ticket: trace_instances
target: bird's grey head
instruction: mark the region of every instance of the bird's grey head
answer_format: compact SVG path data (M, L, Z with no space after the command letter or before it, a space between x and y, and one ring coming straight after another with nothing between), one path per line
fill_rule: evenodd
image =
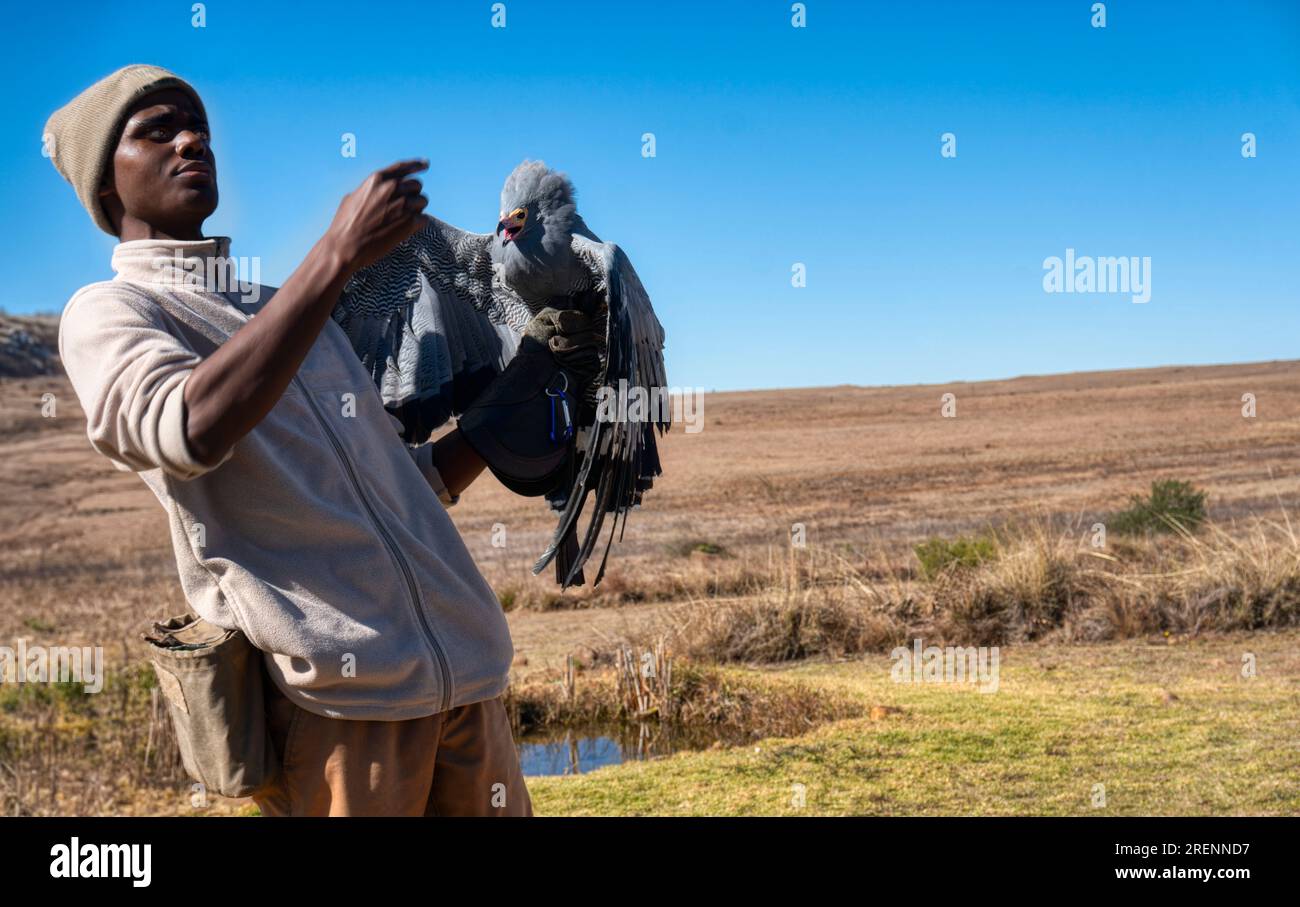
M504 264L506 282L526 300L538 300L568 292L572 234L578 221L572 183L565 174L548 168L543 162L524 160L507 178L502 190L499 220L495 233L494 258Z

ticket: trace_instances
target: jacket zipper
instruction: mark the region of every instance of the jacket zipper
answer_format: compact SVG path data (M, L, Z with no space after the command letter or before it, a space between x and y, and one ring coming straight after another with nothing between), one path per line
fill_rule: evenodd
M421 604L421 599L412 573L398 546L371 505L344 449L299 377L295 375L293 380L299 387L341 462L348 477L374 525L404 577L407 585L409 601L433 649L440 668L443 682L442 712L449 711L451 696L451 679L445 652L429 624Z
M398 547L371 506L343 448L299 376L295 374L293 378L341 462L358 496L406 581L409 601L432 647L443 681L443 693L440 711L449 711L451 698L451 677L445 652L433 631L421 606L421 599L413 576ZM214 325L184 303L180 303L181 308L190 313L216 335L207 335L207 331L199 329L218 346L229 339L230 334ZM256 315L246 313L224 293L217 294L226 305L242 315L245 323Z

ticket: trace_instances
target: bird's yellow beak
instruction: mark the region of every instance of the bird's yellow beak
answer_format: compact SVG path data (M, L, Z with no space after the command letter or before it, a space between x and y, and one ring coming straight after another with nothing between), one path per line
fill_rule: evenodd
M527 208L519 207L509 213L501 216L499 226L506 241L512 241L523 228L527 219Z

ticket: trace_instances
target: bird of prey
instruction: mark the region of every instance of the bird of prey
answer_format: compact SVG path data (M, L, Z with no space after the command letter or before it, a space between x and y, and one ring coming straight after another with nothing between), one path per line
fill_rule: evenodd
M539 161L523 161L504 182L496 228L492 233L469 233L428 215L421 229L384 258L352 276L333 315L376 382L386 408L401 421L406 442L421 443L453 415L459 416L513 357L526 324L541 308L578 309L592 316L604 334L600 374L578 408L570 481L546 495L559 520L552 540L532 569L535 575L554 559L560 587L584 584L582 568L600 540L606 514L613 514L595 584L602 578L616 529L620 540L627 515L661 472L655 436L668 428L663 329L624 250L595 236L578 213L570 179ZM627 413L626 395L637 393L663 401L659 409L644 420L598 417L597 393L610 405L599 412ZM585 529L578 528L585 508L589 514Z

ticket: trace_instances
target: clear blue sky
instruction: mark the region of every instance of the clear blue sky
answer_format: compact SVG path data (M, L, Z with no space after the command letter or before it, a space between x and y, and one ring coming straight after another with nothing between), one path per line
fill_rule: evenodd
M208 2L206 29L191 28L189 2L161 3L32 4L6 9L0 191L6 268L2 305L11 311L58 310L76 287L108 276L112 239L97 232L39 148L46 115L92 81L127 62L152 62L175 70L196 85L210 110L223 200L207 231L234 237L234 255L261 257L263 282L282 281L325 228L340 198L371 170L402 156L428 156L430 212L467 229L492 229L502 178L525 156L568 170L578 189L580 211L597 233L627 249L667 326L670 383L711 389L931 382L1089 369L1295 358L1300 315L1300 3L1110 2L1105 30L1089 26L1091 1L850 3L808 0L808 28L792 29L788 2L595 3L508 0L507 29L492 29L488 1L408 4ZM1152 300L1137 306L1126 296L1047 295L1042 289L1043 259L1071 247L1081 254L1152 257ZM940 134L957 135L957 158L940 157ZM1240 135L1258 136L1258 158L1242 158ZM808 265L807 287L789 285L794 261ZM343 132L357 135L357 158L339 155ZM644 132L657 136L657 158L641 158Z

